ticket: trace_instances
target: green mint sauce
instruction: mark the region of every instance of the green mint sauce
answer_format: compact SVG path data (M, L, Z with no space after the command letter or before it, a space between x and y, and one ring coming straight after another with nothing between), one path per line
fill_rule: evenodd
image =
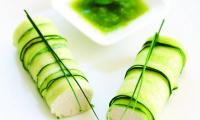
M107 32L111 32L117 29L127 26L128 24L129 23L134 20L148 11L148 7L144 1L142 0L117 0L109 4L103 4L87 3L83 0L76 0L71 4L73 9L77 12L84 18L89 22L96 28L102 32L107 33Z

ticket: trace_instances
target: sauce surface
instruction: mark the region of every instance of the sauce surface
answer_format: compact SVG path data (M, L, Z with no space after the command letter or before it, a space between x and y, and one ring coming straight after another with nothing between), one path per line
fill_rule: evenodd
M88 21L95 27L101 31L104 32L110 32L122 27L126 26L131 21L132 21L142 15L146 12L148 11L148 7L143 0L119 0L107 5L102 5L91 3L85 3L84 0L76 0L76 1L72 3L72 8L76 11Z

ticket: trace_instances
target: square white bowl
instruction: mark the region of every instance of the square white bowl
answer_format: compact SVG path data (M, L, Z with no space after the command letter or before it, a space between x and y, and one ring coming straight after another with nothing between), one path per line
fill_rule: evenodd
M137 18L131 22L126 26L121 28L105 34L96 28L82 16L76 11L71 7L71 3L75 1L73 0L52 0L52 4L54 9L58 11L62 16L78 29L92 40L97 43L103 45L110 45L115 43L121 40L135 31L149 24L153 21L157 19L161 19L164 17L168 10L167 11L168 5L167 0L144 0L147 5L148 5L149 9L145 14Z

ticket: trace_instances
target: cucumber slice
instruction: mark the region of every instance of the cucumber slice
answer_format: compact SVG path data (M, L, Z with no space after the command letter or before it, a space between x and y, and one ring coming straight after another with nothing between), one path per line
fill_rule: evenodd
M37 37L31 40L25 45L24 46L20 52L20 59L23 60L24 55L27 50L34 45L42 42L41 38L39 37ZM49 35L45 36L45 37L47 41L54 40L62 40L63 39L63 40L65 39L61 37L57 35Z
M35 81L37 80L37 75L41 69L45 66L54 62L55 62L55 60L51 53L49 52L44 52L44 53L37 55L31 63L32 64L29 64L27 68L28 68L30 73ZM70 51L69 50L69 49L63 47L63 48L54 49L55 52L59 55L60 59L73 59Z
M37 79L37 84L39 88L40 86L44 81L48 77L51 75L52 75L57 72L61 70L58 64L56 63L58 62L53 62L55 63L51 63L43 67L37 75L38 81ZM84 75L83 74L82 72L78 70L78 67L76 63L72 60L68 59L63 59L65 60L62 60L65 65L70 69L74 69L80 72L79 73L80 75Z
M18 52L19 55L22 49L29 41L33 39L38 38L38 33L32 28L31 27L31 31L30 31L24 35L23 36L23 37L15 41L18 41L17 48L19 49ZM39 28L42 32L43 30L43 35L46 36L52 35L56 35L60 36L59 32L55 29L54 25L50 24L45 24L41 26L39 26Z
M41 80L41 85L40 85L37 87L41 89L41 91L46 88L48 87L46 86L50 86L56 79L61 77L65 77L62 71L60 70L54 73L55 74L50 74L47 78L42 81ZM74 69L70 69L70 72L74 75L72 76L77 76L81 77L86 80L88 80L84 77L83 73L82 73L78 70ZM69 76L70 78L71 75L66 71L65 71L68 77Z
M171 95L172 91L177 88L177 80L181 73L186 62L186 56L182 45L173 39L172 38L160 36L157 42L147 66L146 70L143 77L143 83L141 88L140 93L137 99L137 102L135 101L136 97L132 98L131 104L124 115L124 120L131 120L135 119L140 120L155 120L160 112L163 108ZM116 96L111 100L109 110L107 116L107 120L119 120L129 102L134 91L144 65L152 39L151 37L144 45L142 50L138 54L135 60L133 65L127 72L125 76L125 80L123 83Z
M72 55L68 47L68 43L60 34L51 21L45 18L37 18L34 20L40 30L44 36L50 47L47 46L42 38L41 39L32 24L27 20L21 23L16 30L14 37L14 42L17 48L20 60L35 82L41 95L47 103L52 113L59 117L63 117L70 116L89 110L91 108L90 103L93 94L91 89L86 78L83 73L79 69L77 64L74 60ZM55 58L54 54L53 54L51 48L59 58ZM64 66L60 66L60 62L62 62ZM85 93L83 95L82 89ZM88 99L85 98L85 94L86 95ZM77 86L80 85L81 89ZM63 67L65 68L63 71Z
M146 71L148 71L158 73L158 74L163 76L163 79L164 77L168 85L169 91L169 97L172 93L172 89L173 90L171 86L171 84L169 78L161 71L160 71L157 69L152 68L147 66ZM130 68L128 70L125 76L125 78L130 74L132 74L131 71L135 70L139 69L137 70L142 70L144 66L142 65L135 65Z
M57 116L71 116L80 113L79 108L79 106L78 106L71 90L65 79L67 78L63 78L54 82L49 89L45 91L44 95L44 99L48 102L47 103L51 110L51 112ZM79 89L76 84L70 76L69 79L70 82L74 88L80 100L80 103L82 107L82 111L86 111L90 108L85 98ZM89 100L91 100L93 94L89 85L86 80L79 80L77 77L77 79L82 87L84 92L85 92Z
M22 22L16 29L14 33L13 39L14 37L14 43L16 46L17 48L19 44L19 40L24 33L29 30L33 28L33 27L28 20L26 20ZM52 20L51 22L49 19L41 17L38 17L34 19L35 23L38 25L45 24L43 23L48 24L52 24Z
M128 107L128 111L126 115L125 113L124 119L127 120L153 120L155 119L152 114L150 110L143 104L139 102L138 103L133 110L134 102L135 102L134 99L131 103L131 106ZM121 96L117 96L110 102L110 106L112 106L109 110L109 114L107 115L107 119L110 120L111 120L111 118L115 120L119 119L124 110L126 106L126 104L128 104L131 98L129 96L123 95L119 95ZM113 117L113 118L111 117L112 115Z
M72 76L68 74L67 73L67 77L63 76L65 75L55 73L52 77L51 75L52 78L46 79L40 87L39 90L43 97L46 89L47 91L56 81L60 81L60 79L65 80L65 82L71 78ZM82 80L86 81L86 78L84 76L80 75L73 74L73 77L79 80L79 81Z
M24 56L22 56L23 61L25 65L25 67L26 67L32 63L37 56L45 53L49 52L48 47L47 49L44 43L37 43L31 46L25 51L24 52ZM49 43L53 49L64 48L68 47L67 46L66 42L65 41L61 39L62 40L57 39L59 40L49 40Z
M155 48L154 52L151 57L150 62L149 60L148 66L154 68L163 72L169 79L171 84L171 88L173 89L177 88L177 81L176 81L179 77L185 64L186 59L185 58L185 52L179 52L184 50L181 50L182 46L178 47L178 43L173 40L175 39L169 39L171 42L164 43L168 45L159 44L167 41L166 38L168 37L160 37L160 38ZM145 47L141 50L143 51L140 51L135 60L134 65L143 65L145 61L145 56L147 55L148 51L148 47ZM172 45L171 44L172 43L176 44L175 45L175 46ZM166 43L170 43L170 44L169 44ZM171 45L171 47L169 46ZM173 60L172 58L173 56ZM180 49L177 49L178 48Z

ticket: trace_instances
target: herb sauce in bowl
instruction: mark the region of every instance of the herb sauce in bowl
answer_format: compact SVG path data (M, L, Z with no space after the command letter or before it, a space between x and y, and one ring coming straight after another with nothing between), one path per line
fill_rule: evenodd
M128 23L134 20L148 11L148 7L143 0L112 0L112 2L107 2L109 3L104 2L102 2L106 4L101 4L97 2L99 1L95 2L95 0L76 0L76 1L72 3L72 6L75 11L76 11L83 17L88 21L95 27L101 31L102 32L111 32L115 30L128 25Z

